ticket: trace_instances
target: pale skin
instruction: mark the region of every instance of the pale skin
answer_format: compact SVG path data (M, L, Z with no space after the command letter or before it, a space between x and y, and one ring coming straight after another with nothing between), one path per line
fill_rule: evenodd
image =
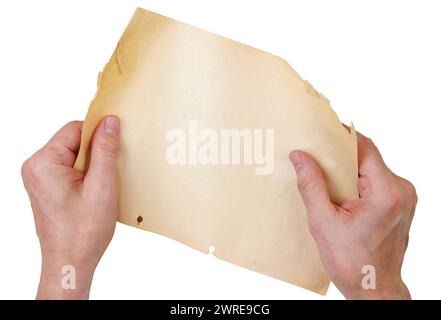
M82 121L70 122L57 132L46 145L24 163L22 169L23 182L30 198L42 255L42 267L37 299L87 299L96 267L112 238L116 224L118 191L116 163L119 151L120 121L112 115L101 121L94 133L91 149L91 159L88 171L84 174L73 168L80 144ZM410 182L396 175L385 165L379 152L371 140L358 133L359 178L358 183L360 198L340 205L332 203L320 168L316 161L304 152L296 150L289 155L297 174L297 185L308 213L310 230L317 244L322 261L332 281L347 299L410 299L410 294L401 277L401 268L408 241L408 235L417 200L415 189ZM376 274L376 288L367 290L362 287L362 268L366 265L374 266ZM75 289L64 289L62 283L62 268L67 265L74 266L76 273Z

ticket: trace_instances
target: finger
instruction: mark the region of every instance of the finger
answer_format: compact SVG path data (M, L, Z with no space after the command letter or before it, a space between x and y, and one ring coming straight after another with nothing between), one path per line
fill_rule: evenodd
M59 164L67 166L72 167L75 161L77 153L79 149L81 138L82 121L72 121L63 126L49 141L43 149L45 153L55 164Z
M295 168L297 176L297 186L309 214L316 217L322 215L333 207L324 177L318 164L312 157L301 151L297 150L290 153L290 159Z
M370 139L358 132L357 133L358 158L359 170L359 174L363 176L373 174L380 172L384 172L387 168L379 151L371 139Z
M65 125L58 131L54 135L49 141L48 144L53 145L61 146L66 148L74 152L78 152L80 145L81 136L81 132L83 121L71 121Z
M372 140L357 132L358 151L359 173L359 179L358 183L360 198L371 198L375 201L384 198L385 195L390 193L390 189L395 180L393 174L385 164L381 155L378 149L372 141Z
M94 133L94 135L92 139L90 165L85 177L85 184L95 193L100 193L105 196L113 193L116 187L117 181L117 159L119 151L119 141L120 123L118 118L114 116L108 116L100 122Z

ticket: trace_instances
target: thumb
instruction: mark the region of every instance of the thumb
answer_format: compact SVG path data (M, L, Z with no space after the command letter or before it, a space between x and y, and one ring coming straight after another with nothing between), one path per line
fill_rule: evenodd
M333 206L331 202L325 179L317 162L309 155L299 150L296 150L290 153L290 159L296 171L297 177L297 186L309 215L312 216L319 216L329 211Z
M118 118L114 116L108 116L101 121L95 130L91 145L90 165L85 178L85 183L93 190L106 193L113 193L116 187L117 181L116 162L119 151L119 143L120 122Z

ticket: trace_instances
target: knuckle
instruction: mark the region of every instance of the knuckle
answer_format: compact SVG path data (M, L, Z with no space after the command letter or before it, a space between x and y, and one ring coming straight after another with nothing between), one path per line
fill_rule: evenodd
M113 139L109 137L110 138L102 139L99 144L98 142L97 148L97 152L102 155L109 158L116 158L118 157L119 149L118 143Z
M410 181L406 180L404 180L404 186L407 192L407 195L412 206L414 206L416 205L418 201L418 197L417 192L415 187Z
M67 126L78 126L82 125L82 121L76 120L71 120L73 121L69 121L66 125Z
M24 180L27 176L30 169L30 159L26 159L28 160L25 160L21 167L21 175Z
M374 141L370 138L367 138L368 143L372 148L373 151L380 153L380 152L377 146Z
M66 152L64 148L59 145L51 145L47 147L45 151L50 157L52 159L58 163L68 163L73 160L72 159L72 154L68 152Z
M402 195L400 190L396 184L392 183L389 187L387 197L386 195L384 203L386 211L396 212L400 212L403 202Z
M82 121L77 120L73 120L65 124L62 129L66 130L75 129L81 130L82 125Z
M301 192L310 192L315 189L315 186L314 179L311 178L311 176L307 175L298 179L297 184L298 188L300 191Z
M21 174L23 179L26 180L30 178L33 178L38 177L39 166L39 161L37 156L33 154L33 156L26 160L23 164L21 168Z
M371 145L375 146L375 144L371 138L367 137L366 138L366 142Z

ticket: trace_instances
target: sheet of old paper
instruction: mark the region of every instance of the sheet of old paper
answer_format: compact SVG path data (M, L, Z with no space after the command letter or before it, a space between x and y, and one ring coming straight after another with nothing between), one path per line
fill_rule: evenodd
M334 201L338 203L358 197L357 186L356 136L341 125L327 99L299 76L284 60L259 50L142 9L137 9L109 62L99 76L97 93L91 105L84 124L80 151L75 166L78 170L87 170L91 137L96 126L104 115L115 114L121 119L121 152L118 162L120 194L119 203L119 222L164 235L206 253L211 245L215 247L215 256L229 262L320 293L326 293L329 281L308 228L305 208L297 190L295 173L287 157L292 149L303 149L317 159L324 173Z

